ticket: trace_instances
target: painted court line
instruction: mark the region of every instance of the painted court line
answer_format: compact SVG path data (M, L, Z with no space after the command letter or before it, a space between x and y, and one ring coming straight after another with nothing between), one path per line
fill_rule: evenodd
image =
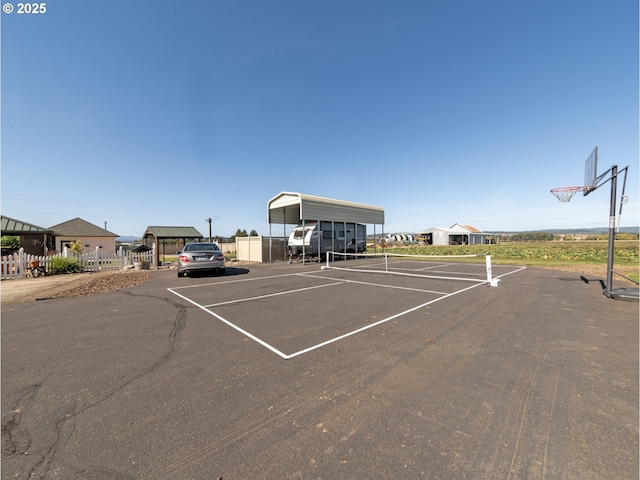
M447 294L435 299L412 308L391 316L369 325L363 327L321 343L294 353L287 356L287 359L290 359L341 340L392 320L417 310L429 305L471 289L478 287L481 284L477 284L455 292Z
M259 338L204 306L175 291L177 288L188 288L188 286L183 287L169 288L167 290L211 315L247 337L271 351L286 360L296 357L339 341L385 323L440 301L486 284L488 282L485 281L454 292L448 293L428 291L422 291L424 292L440 294L442 296L393 315L355 330L293 353L287 354L281 351ZM291 293L327 286L333 286L343 283L349 282L374 286L405 289L412 289L403 287L392 287L385 285L364 282L344 280L329 284L262 296L221 303L216 305L231 303L270 296ZM245 279L235 281L263 280L263 279L284 277L293 275L306 276L327 280L326 277L316 275L301 273L256 278L254 279ZM523 266L501 275L495 276L492 278L499 278L516 273L526 268Z
M210 314L229 326L273 352L285 359L289 358L288 356L279 350L272 346L245 330L241 328L212 311L207 309L207 308L176 292L169 288L168 290L174 294Z
M219 285L221 283L227 284L231 283L235 283L253 281L260 281L260 280L276 278L301 275L302 274L296 273L292 273L288 274L283 274L252 278L242 278L235 280L224 280L224 282L211 282L207 283L174 287L170 290L188 289L197 288L215 285Z
M421 289L410 287L404 287L373 283L369 282L360 281L343 279L342 282L347 283L352 283L365 285L378 287L395 289L404 290L415 291L423 293L431 293L441 295L446 295L448 292L442 292L438 291ZM324 277L308 273L304 273L299 275L303 276L324 279L331 278L329 277ZM381 271L377 273L382 273Z
M262 295L253 297L248 297L240 299L211 304L205 305L206 308L212 307L243 302L248 301L259 299L296 293L303 291L321 288L338 285L346 283L342 281L337 281L337 282L321 285L291 290L269 294Z

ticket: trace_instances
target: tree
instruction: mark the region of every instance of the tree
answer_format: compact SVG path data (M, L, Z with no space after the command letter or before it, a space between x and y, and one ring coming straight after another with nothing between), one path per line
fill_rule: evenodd
M20 236L2 236L0 240L1 247L2 251L2 255L9 255L14 253L18 251L21 247L20 242Z
M256 230L254 228L249 234L249 236L258 236L258 234Z

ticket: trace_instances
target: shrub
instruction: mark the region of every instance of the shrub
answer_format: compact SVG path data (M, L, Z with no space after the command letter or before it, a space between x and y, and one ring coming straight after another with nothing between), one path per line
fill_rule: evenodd
M48 273L54 275L74 273L79 273L83 271L83 267L81 262L75 258L71 258L53 257L50 262L48 268Z

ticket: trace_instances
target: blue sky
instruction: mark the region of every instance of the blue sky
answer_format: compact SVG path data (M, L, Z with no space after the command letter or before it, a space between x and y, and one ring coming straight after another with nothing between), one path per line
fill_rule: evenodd
M551 187L584 184L584 161L596 145L600 148L600 172L614 165L630 167L622 226L638 226L638 1L542 0L536 2L456 0L383 1L277 0L108 1L59 0L46 2L46 14L1 13L2 92L2 214L44 227L79 217L121 235L141 236L148 225L190 225L207 234L205 218L212 217L214 235L229 236L239 228L268 235L267 202L282 191L299 192L384 207L386 232L410 232L462 223L487 231L608 226L610 188L608 183L588 196L577 196L568 204L561 204L548 192Z

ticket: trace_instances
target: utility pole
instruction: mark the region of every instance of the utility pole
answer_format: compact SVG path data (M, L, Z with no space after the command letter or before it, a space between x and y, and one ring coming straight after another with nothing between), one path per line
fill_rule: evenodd
M211 227L212 219L210 218L206 218L205 221L208 222L209 226L209 242L213 241L212 240L212 234Z

